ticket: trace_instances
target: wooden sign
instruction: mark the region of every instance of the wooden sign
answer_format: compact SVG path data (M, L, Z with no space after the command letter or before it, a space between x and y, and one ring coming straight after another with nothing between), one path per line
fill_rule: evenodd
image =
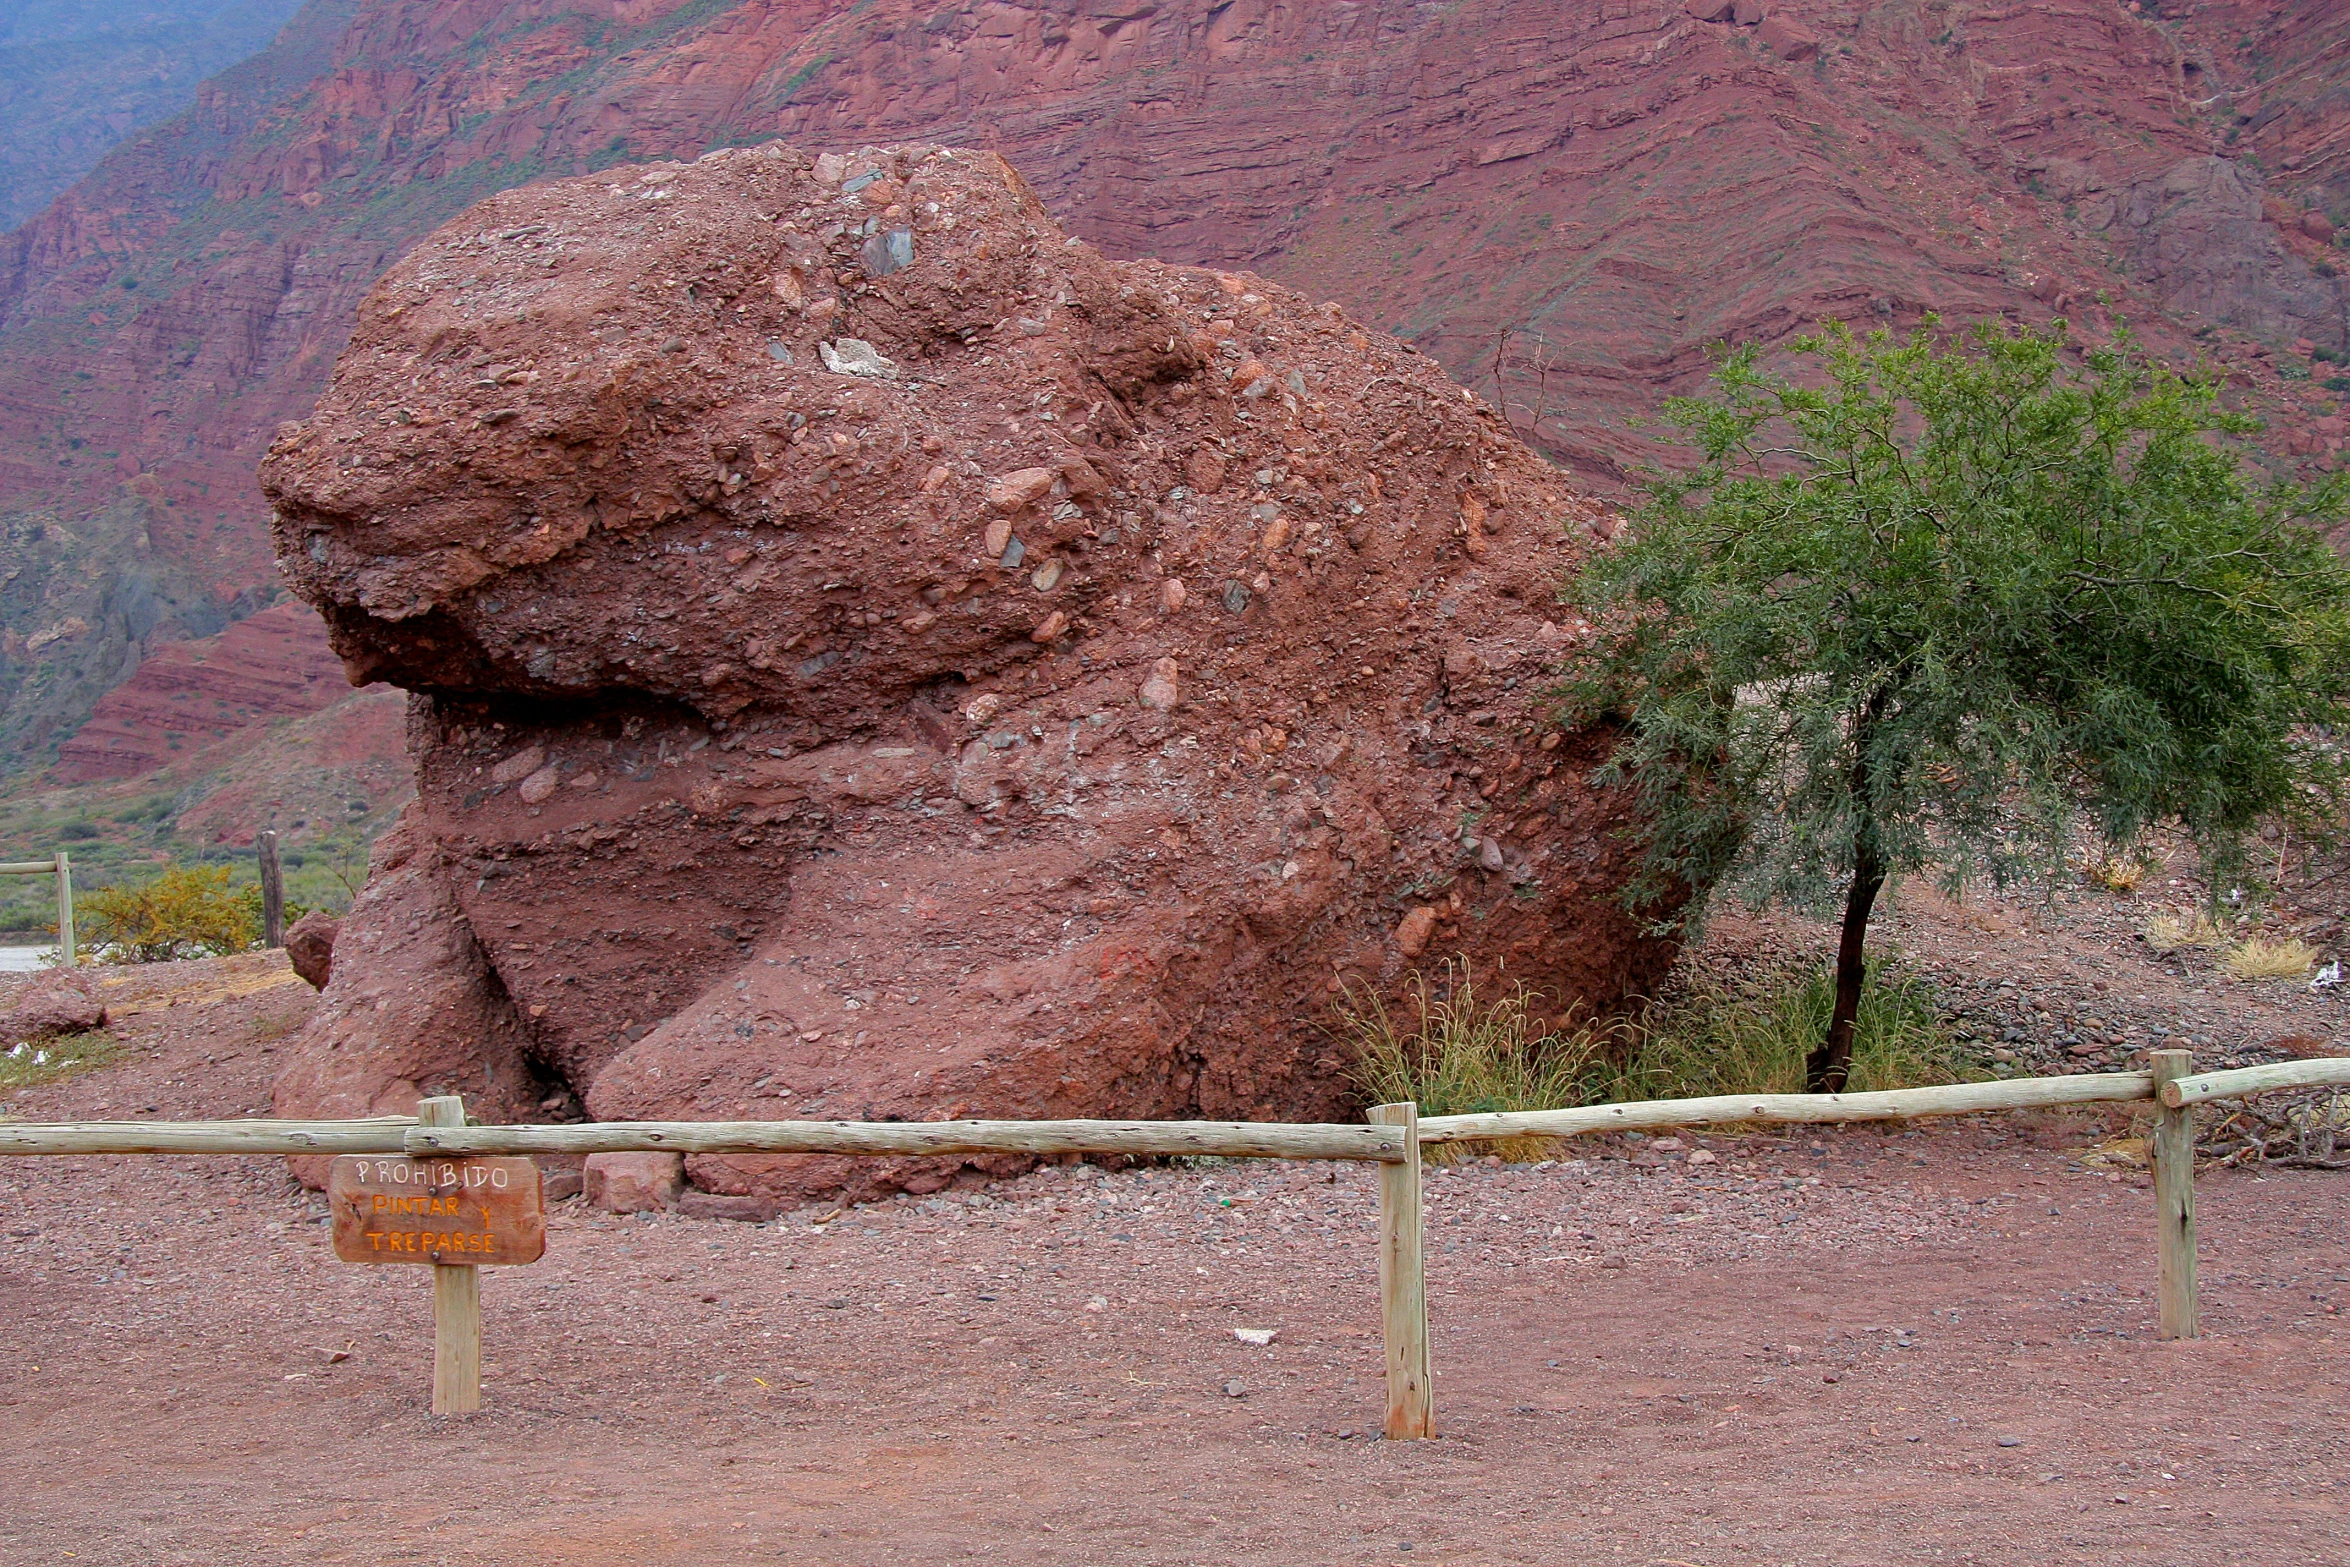
M538 1261L546 1249L543 1192L540 1172L528 1157L476 1157L418 1158L345 1155L332 1161L328 1190L336 1255L348 1262L481 1265L518 1265Z

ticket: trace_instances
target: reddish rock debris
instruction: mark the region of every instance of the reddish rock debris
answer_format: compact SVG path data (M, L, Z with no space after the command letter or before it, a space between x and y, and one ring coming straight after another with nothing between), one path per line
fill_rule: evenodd
M264 465L284 574L325 616L354 676L410 686L419 789L397 864L352 910L323 1009L277 1093L287 1113L402 1104L430 1085L535 1105L540 1073L575 1087L597 1117L1345 1116L1356 1108L1330 1007L1346 986L1394 987L1423 953L1525 981L1554 1004L1610 1005L1653 982L1672 956L1612 902L1630 856L1615 803L1586 784L1606 737L1544 735L1550 673L1587 632L1555 602L1559 583L1614 522L1422 356L1261 279L1106 259L1063 233L995 155L905 147L812 159L775 144L498 195L415 251L373 293L316 418L283 434ZM698 1187L747 1196L946 1182L951 1162L695 1158Z
M666 1210L677 1206L683 1189L683 1158L674 1152L595 1153L586 1158L583 1170L584 1192L591 1204L610 1212L625 1213Z
M341 926L340 920L320 912L313 911L304 915L285 935L285 948L289 961L295 972L315 989L324 989L331 974L333 948Z
M93 980L83 971L53 971L26 983L0 1021L0 1045L7 1046L106 1027L108 1020L107 1008L97 996Z

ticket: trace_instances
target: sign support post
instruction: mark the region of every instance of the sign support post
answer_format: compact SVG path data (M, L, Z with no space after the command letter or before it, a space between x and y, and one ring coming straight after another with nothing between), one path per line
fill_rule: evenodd
M1379 1276L1388 1401L1384 1432L1388 1440L1422 1439L1435 1436L1426 1307L1421 1151L1416 1103L1408 1101L1374 1106L1365 1115L1368 1123L1404 1129L1406 1160L1380 1164Z
M480 1409L480 1311L479 1270L474 1264L434 1263L434 1348L431 1411L436 1415L470 1415ZM465 1123L462 1096L424 1098L418 1105L419 1125L461 1127Z

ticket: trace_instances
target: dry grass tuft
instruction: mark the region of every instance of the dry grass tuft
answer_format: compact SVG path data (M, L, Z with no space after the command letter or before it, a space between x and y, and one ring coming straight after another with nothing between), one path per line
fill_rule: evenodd
M1547 1109L1621 1101L1803 1090L1805 1058L1825 1033L1833 1001L1833 982L1826 970L1780 969L1738 983L1699 973L1688 979L1675 997L1638 1020L1546 1033L1537 1030L1530 993L1518 986L1489 1001L1449 963L1436 990L1416 978L1407 1015L1399 1019L1377 998L1350 996L1340 1010L1340 1032L1355 1050L1357 1085L1376 1102L1416 1101L1423 1116ZM1865 1091L1947 1083L1980 1074L1941 1028L1923 989L1881 960L1873 960L1858 1020L1850 1088ZM1492 1144L1432 1144L1428 1157L1442 1162L1497 1151L1510 1160L1552 1156L1560 1141L1529 1136Z
M48 1083L109 1064L120 1055L123 1046L104 1029L27 1041L0 1053L0 1091Z
M1563 1033L1539 1031L1533 1014L1535 998L1521 986L1513 986L1486 1001L1461 963L1447 961L1435 989L1425 975L1414 975L1407 998L1408 1015L1398 1018L1379 997L1349 995L1340 1009L1341 1030L1355 1049L1357 1086L1376 1103L1415 1101L1422 1116L1546 1109L1587 1102L1585 1080L1606 1058L1607 1035L1588 1026ZM1446 1163L1495 1151L1512 1161L1544 1157L1555 1151L1557 1140L1531 1137L1500 1140L1497 1144L1436 1144L1427 1150L1431 1162Z
M1803 1092L1805 1059L1826 1033L1834 1002L1833 976L1826 968L1768 970L1738 983L1705 974L1693 976L1682 993L1641 1022L1639 1048L1625 1066L1612 1098L1668 1098ZM1866 1092L1951 1083L1981 1074L1943 1030L1926 992L1892 960L1872 956L1858 1014L1848 1090Z
M2188 915L2166 912L2151 916L2141 927L2140 933L2149 948L2161 955L2189 948L2211 949L2224 945L2225 937L2206 914L2199 912Z
M2267 979L2297 980L2306 979L2317 957L2316 951L2306 943L2294 938L2273 941L2254 936L2230 947L2221 959L2222 966L2234 978L2249 981Z
M2158 868L2141 857L2115 857L2092 859L2086 867L2086 875L2092 883L2109 891L2125 895L2134 894Z

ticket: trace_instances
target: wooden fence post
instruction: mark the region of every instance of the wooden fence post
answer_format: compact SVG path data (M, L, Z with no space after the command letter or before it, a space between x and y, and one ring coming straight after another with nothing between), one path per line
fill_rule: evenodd
M2159 1243L2159 1339L2199 1338L2199 1310L2193 1180L2195 1151L2192 1107L2163 1105L2159 1096L2165 1083L2191 1074L2191 1052L2179 1048L2150 1051L2151 1074L2157 1095L2157 1124L2152 1144Z
M1368 1123L1400 1127L1404 1131L1405 1159L1382 1164L1379 1268L1387 1395L1385 1434L1389 1440L1426 1438L1435 1436L1426 1306L1420 1149L1416 1103L1404 1102L1375 1106L1366 1114Z
M75 924L70 862L68 852L61 850L55 855L59 917L58 960L60 967L78 966L78 947Z
M256 847L262 896L263 934L264 946L273 949L283 947L283 922L284 900L282 875L278 851L278 835L273 829L257 833Z
M480 1409L480 1305L478 1268L468 1264L434 1263L434 1347L431 1410L436 1415L468 1415ZM441 1096L418 1101L418 1123L423 1126L463 1127L464 1115L462 1096Z

